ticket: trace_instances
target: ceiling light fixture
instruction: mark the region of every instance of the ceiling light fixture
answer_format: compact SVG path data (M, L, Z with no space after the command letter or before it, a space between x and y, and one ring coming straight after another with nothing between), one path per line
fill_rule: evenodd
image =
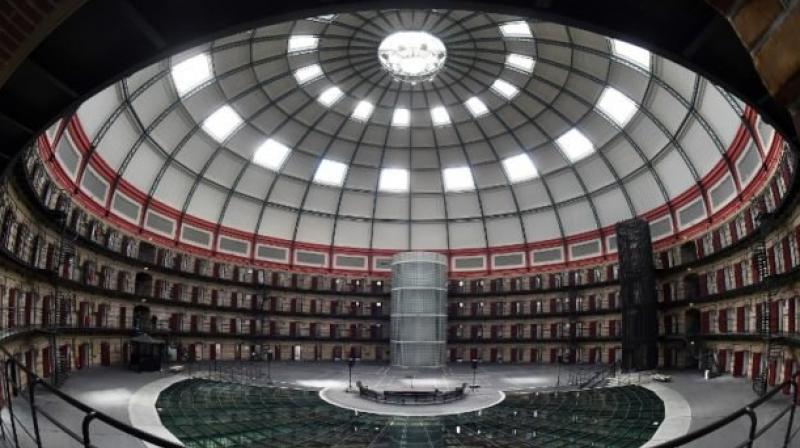
M395 80L414 84L425 81L431 81L442 68L446 59L447 51L441 40L429 33L420 31L399 31L388 36L380 43L378 51L378 58L383 66L392 76Z
M203 121L202 128L217 141L222 142L243 122L242 118L228 105L224 105L218 109Z
M180 97L183 96L190 91L212 78L211 57L206 53L201 53L172 66L171 73L175 87Z

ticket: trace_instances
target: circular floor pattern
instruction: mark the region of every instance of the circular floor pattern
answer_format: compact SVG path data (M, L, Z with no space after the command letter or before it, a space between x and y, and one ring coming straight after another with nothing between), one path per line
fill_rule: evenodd
M576 392L509 392L501 403L483 410L433 417L380 415L343 409L323 401L316 390L306 390L290 387L258 387L196 379L172 384L160 394L156 404L162 424L189 448L212 447L240 448L265 447L429 447L474 446L513 447L639 447L650 439L664 418L664 403L651 391L638 386L624 386Z
M348 392L347 388L337 387L328 387L319 392L320 398L329 404L354 411L382 415L409 417L431 417L479 411L500 404L505 398L505 394L501 391L493 389L477 389L473 392L468 391L464 399L458 401L445 404L409 405L383 404L361 398L357 392Z

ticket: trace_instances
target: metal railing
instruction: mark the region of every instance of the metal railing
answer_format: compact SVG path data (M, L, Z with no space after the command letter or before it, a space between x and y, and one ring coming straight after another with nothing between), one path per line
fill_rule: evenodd
M800 402L800 392L797 387L800 382L800 370L789 379L778 385L758 399L722 418L703 427L679 437L657 445L656 448L666 448L679 447L695 441L715 432L746 416L749 420L748 438L731 447L740 448L752 448L755 441L773 427L788 414L788 419L784 436L782 447L789 448L791 443L800 432L800 427L793 429L795 410ZM756 412L757 408L767 402L788 386L792 397L788 404L782 407L777 414L760 425Z
M92 422L101 422L113 428L121 433L162 448L183 448L180 445L133 427L90 406L61 391L33 372L4 348L0 346L0 354L3 358L0 375L0 386L7 411L0 416L0 435L5 445L16 448L32 446L43 448L42 433L40 426L40 418L49 422L70 438L87 448L97 446L92 444L91 435ZM36 402L37 392L42 388L55 398L65 403L75 410L83 414L80 429L71 428L57 419L46 409ZM30 428L27 427L15 406L25 402L30 420ZM66 446L61 441L57 446ZM25 381L21 381L24 375Z

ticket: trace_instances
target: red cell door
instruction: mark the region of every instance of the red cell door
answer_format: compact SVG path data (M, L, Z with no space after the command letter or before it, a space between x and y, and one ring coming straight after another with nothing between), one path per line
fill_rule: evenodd
M471 350L470 348L470 361L474 360L478 360L478 351L476 348L472 348Z
M734 377L740 377L743 375L743 371L744 351L738 351L734 352L734 356L733 371L732 373Z
M42 348L41 353L43 369L43 375L45 378L50 377L52 373L51 362L52 352L50 346Z
M722 372L726 372L727 368L727 352L724 350L720 350L718 353L718 365L721 373Z
M536 349L530 349L530 362L538 362L538 350Z
M110 358L110 347L109 343L105 342L104 342L100 344L101 356L101 365L104 366L110 366L111 363Z
M209 357L211 361L216 360L216 354L217 356L216 349L216 344L212 343L211 343L209 347Z
M588 354L588 362L593 365L596 361L596 348L590 348ZM667 353L668 349L665 349L665 360L667 357Z
M453 348L450 349L450 354L449 358L451 362L455 362L457 359L457 350Z
M518 362L518 349L516 348L512 348L510 352L510 362L514 363Z
M557 349L553 348L551 348L550 353L550 363L554 363L553 364L557 362Z
M755 379L760 373L761 369L761 353L753 353L752 355L751 378Z

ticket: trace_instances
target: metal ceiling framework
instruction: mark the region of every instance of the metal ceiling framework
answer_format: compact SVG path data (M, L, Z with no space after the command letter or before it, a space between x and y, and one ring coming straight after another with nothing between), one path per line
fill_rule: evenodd
M224 227L288 242L365 250L437 249L458 251L565 241L607 229L617 220L666 208L677 233L674 200L691 192L702 196L705 210L711 215L707 189L728 173L734 181L737 198L743 191L732 157L742 151L731 146L753 130L743 103L695 73L653 54L649 71L614 54L609 38L588 31L529 19L533 39L503 39L498 25L520 17L479 12L426 9L364 11L338 14L332 21L295 20L240 33L191 49L189 54L207 50L212 56L214 77L182 97L174 90L167 60L156 63L107 88L79 109L76 120L87 124L91 144L83 161L111 168L110 191L102 207L108 210L120 183L138 187L146 211L154 200L175 209L177 217L175 241L179 240L183 221L208 222L216 236ZM413 86L395 81L380 67L376 49L385 36L400 29L425 29L443 40L449 55L444 69L433 81ZM247 130L249 143L275 137L293 150L277 174L250 163L255 145L245 146L240 137ZM220 143L201 130L202 121L222 103L234 106L246 124ZM594 106L606 86L620 90L638 104L636 115L621 127ZM434 178L432 188L421 188L445 167L468 164L477 185L475 192L447 193ZM571 127L581 129L596 145L596 153L573 164L553 141ZM531 156L540 174L531 181L512 183L501 166L501 160L524 151ZM333 158L349 165L343 188L321 186L310 180L322 158ZM378 193L379 168L404 167L411 171L411 194ZM287 55L287 38L298 33L319 36L317 51ZM505 56L511 52L530 55L537 62L532 74L519 73L505 66ZM299 86L292 72L313 62L322 65L324 78ZM348 118L356 101L369 98L377 107L366 124ZM488 86L498 77L517 85L520 93L510 101L498 96ZM412 110L412 126L403 130L390 125L391 111L400 105ZM332 84L340 87L346 96L328 108L317 101L318 93ZM132 119L136 139L130 145L114 139L112 130ZM474 94L488 105L490 113L474 119L463 105ZM441 238L426 246L415 242L415 229L438 227ZM450 125L432 126L429 108L444 104L450 115ZM270 229L274 215L294 213L292 229ZM247 223L231 220L246 202L260 211ZM370 195L371 212L357 214L347 200ZM168 197L181 182L177 171L190 183L182 200ZM414 202L438 199L442 215ZM357 223L368 222L369 241L353 244L362 232ZM609 213L609 202L596 203L611 193L622 206ZM270 176L260 194L253 191L252 179ZM406 242L397 243L395 233L384 230L405 226ZM405 201L405 216L386 214ZM150 172L157 172L149 186L141 180ZM691 175L676 182L674 169ZM547 199L531 204L532 193ZM300 193L292 197L287 184ZM518 228L509 227L509 219L517 222ZM208 154L197 151L201 142Z

